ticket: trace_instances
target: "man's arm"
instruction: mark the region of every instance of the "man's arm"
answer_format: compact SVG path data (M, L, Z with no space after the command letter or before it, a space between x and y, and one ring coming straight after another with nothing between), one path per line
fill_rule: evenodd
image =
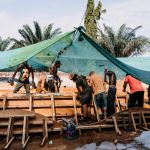
M127 83L125 80L123 86L123 91L125 92L126 91Z
M21 70L22 66L18 66L18 67L14 73L12 77L12 79L13 81L15 77L17 73L17 72Z
M47 91L45 88L46 78L43 77L41 80L41 87L44 92L48 92Z
M34 80L34 71L32 67L30 65L30 69L32 78L32 87L35 88L36 88L36 86Z
M108 73L107 69L105 69L104 74L104 82L108 84L107 77Z
M77 89L79 93L79 95L81 95L83 91L82 87L80 86L78 87L77 88Z
M18 71L21 71L19 70L23 67L22 66L18 66L18 67L14 73L10 81L10 85L12 85L13 87L14 83L14 79Z

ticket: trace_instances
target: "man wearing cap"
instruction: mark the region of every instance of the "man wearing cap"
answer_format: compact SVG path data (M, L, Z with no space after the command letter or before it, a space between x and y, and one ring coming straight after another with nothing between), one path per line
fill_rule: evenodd
M80 121L85 122L90 121L90 115L89 117L90 112L87 111L90 111L90 106L92 99L92 91L88 84L87 84L86 80L82 78L83 77L76 75L78 74L70 74L69 78L71 79L69 80L73 80L74 83L75 81L77 89L79 93L80 99L81 97L81 101L83 112L83 119Z
M50 66L50 70L48 71L50 71L50 75L53 75L53 77L56 82L57 88L56 92L59 92L60 84L61 86L61 81L58 75L57 76L58 70L59 67L60 69L61 63L60 61L56 61L54 65L51 67Z
M59 91L56 90L58 90L57 85L56 83L58 82L55 80L53 75L48 75L47 78L47 83L46 81L47 85L47 90L54 93Z

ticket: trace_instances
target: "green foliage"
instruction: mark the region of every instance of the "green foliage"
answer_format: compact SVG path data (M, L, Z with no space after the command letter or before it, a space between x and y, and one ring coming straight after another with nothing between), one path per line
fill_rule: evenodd
M8 38L4 40L1 38L1 35L0 38L0 51L10 50L9 49L11 42L10 38Z
M117 57L127 57L131 55L138 55L143 53L148 46L149 48L149 39L143 36L136 36L135 32L142 27L140 26L139 26L133 29L129 27L128 27L124 24L119 28L118 32L115 32L111 27L104 25L104 31L101 30L100 32L100 36L98 40L99 44L109 52L113 55Z
M96 8L95 9L94 0L88 0L86 11L84 22L84 25L86 30L86 34L88 35L95 40L97 39L97 31L98 33L97 21L100 20L101 14L106 12L106 9L102 10L102 4L100 0L99 2Z
M22 37L23 38L22 40L18 40L14 38L10 39L14 42L14 46L13 44L12 48L17 48L22 47L33 44L37 43L44 40L50 39L60 34L62 29L58 28L54 30L53 29L53 24L49 24L49 25L44 27L43 32L38 22L34 21L33 24L34 22L34 32L30 27L30 26L26 24L27 25L23 25L23 29L19 29L18 31Z

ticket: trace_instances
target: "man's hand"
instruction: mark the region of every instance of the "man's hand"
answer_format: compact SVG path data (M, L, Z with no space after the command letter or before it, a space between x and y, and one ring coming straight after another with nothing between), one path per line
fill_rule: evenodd
M126 92L126 90L124 89L121 91Z
M10 85L13 86L14 84L14 83L13 79L10 79Z
M107 68L105 68L104 73L105 75L108 71Z

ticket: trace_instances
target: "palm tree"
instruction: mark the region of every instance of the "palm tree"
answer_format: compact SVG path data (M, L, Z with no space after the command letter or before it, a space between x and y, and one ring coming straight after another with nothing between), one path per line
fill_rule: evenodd
M39 23L35 21L33 22L34 24L34 32L30 27L30 26L26 24L27 25L23 25L23 29L19 29L18 31L22 37L23 38L22 40L18 40L13 38L12 41L14 41L14 44L12 48L17 48L22 47L36 43L37 43L44 40L50 39L56 36L61 33L61 29L59 28L58 28L54 30L53 29L53 24L49 24L49 25L44 27L43 32L39 24L37 24Z
M138 55L142 54L145 50L144 49L149 46L149 39L143 36L136 36L135 32L142 27L140 26L139 26L133 29L129 27L128 27L124 24L119 28L118 32L114 32L114 31L111 27L107 26L104 23L104 33L101 29L100 34L101 36L99 37L98 42L100 45L113 55L117 57L127 57L131 55Z
M9 50L11 42L10 38L9 37L6 39L4 41L0 35L0 51L2 51Z

